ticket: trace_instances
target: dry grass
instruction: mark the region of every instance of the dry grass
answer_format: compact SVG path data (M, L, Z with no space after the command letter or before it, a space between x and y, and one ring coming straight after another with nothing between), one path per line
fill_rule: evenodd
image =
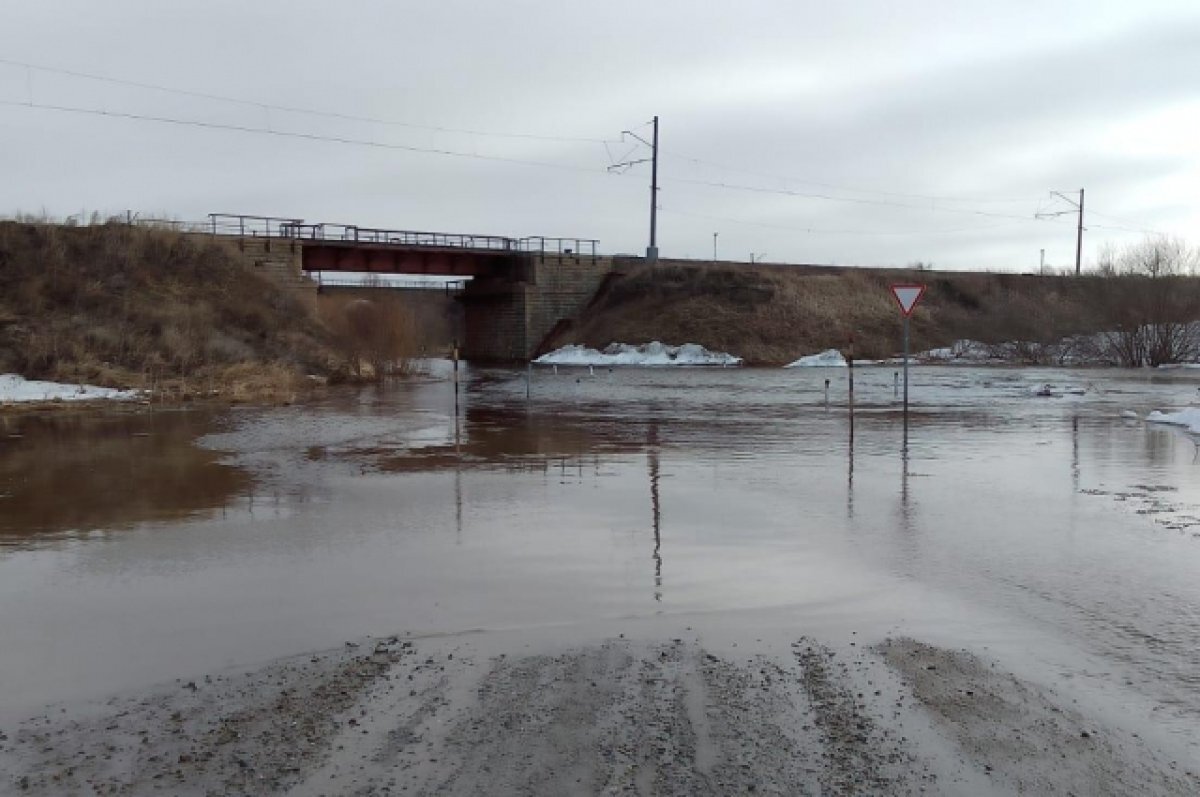
M77 227L38 222L0 222L0 372L13 371L27 377L119 387L152 388L166 395L285 396L306 372L325 373L333 359L328 334L294 298L248 269L237 252L214 240L169 229L112 223Z
M750 363L779 364L827 348L845 349L853 335L856 357L877 358L893 355L901 346L901 319L888 287L899 281L921 282L930 286L911 325L914 350L946 345L964 337L994 343L1011 340L1056 341L1068 335L1100 329L1107 323L1094 312L1097 293L1121 292L1120 280L1007 274L730 265L666 261L652 267L642 265L611 285L575 327L553 345L569 343L603 346L613 341L640 343L655 339L670 343L692 342L743 356Z

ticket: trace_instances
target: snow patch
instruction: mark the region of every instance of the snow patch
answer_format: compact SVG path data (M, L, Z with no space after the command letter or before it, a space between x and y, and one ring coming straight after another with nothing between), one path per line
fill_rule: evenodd
M986 343L967 339L955 341L952 345L917 353L914 357L921 361L932 363L982 365L991 364L1024 363L1063 366L1116 366L1126 364L1126 357L1118 349L1117 342L1120 335L1112 331L1068 336L1054 342L1043 342L1014 340L996 343ZM1200 346L1200 321L1189 325L1184 335L1188 345L1185 349L1190 351ZM1199 362L1181 362L1158 365L1163 369L1200 369ZM1153 332L1153 327L1144 327L1146 331Z
M657 341L641 345L613 343L601 351L580 345L569 345L535 359L536 364L574 366L736 366L742 364L742 358L727 353L711 351L700 345L688 343L678 346L666 345Z
M974 340L965 339L956 341L950 346L932 349L914 355L915 359L939 362L991 363L1000 361L1004 358L997 356L995 348Z
M829 349L819 353L801 357L793 362L786 365L785 368L804 367L847 367L847 362L841 353L836 349Z
M76 385L42 381L31 381L15 374L2 374L0 378L0 403L51 401L131 400L139 397L138 391L126 391L87 385Z
M1189 408L1173 412L1153 411L1146 416L1146 422L1183 427L1189 433L1200 435L1200 408Z

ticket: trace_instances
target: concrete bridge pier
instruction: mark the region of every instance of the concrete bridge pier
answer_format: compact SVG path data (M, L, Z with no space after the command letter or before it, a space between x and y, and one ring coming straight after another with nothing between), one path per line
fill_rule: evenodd
M477 361L510 362L526 361L542 353L542 348L550 334L575 321L587 306L614 267L613 258L582 254L533 253L522 256L520 266L501 276L478 277L469 282L465 291L459 297L465 308L466 336L463 349L464 358Z

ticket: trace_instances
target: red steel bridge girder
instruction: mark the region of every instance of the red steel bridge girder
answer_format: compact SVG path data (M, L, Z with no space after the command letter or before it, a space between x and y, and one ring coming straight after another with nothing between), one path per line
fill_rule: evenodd
M392 273L484 277L510 273L517 265L518 255L512 252L440 248L380 246L304 241L302 245L302 268L307 271Z

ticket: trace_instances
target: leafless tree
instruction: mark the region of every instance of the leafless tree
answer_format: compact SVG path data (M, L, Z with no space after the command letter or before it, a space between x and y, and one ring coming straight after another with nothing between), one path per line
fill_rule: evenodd
M1196 322L1200 317L1200 285L1196 283L1197 253L1177 238L1149 237L1143 241L1120 250L1109 248L1102 251L1097 270L1100 275L1123 283L1120 290L1112 290L1112 283L1102 284L1096 307L1107 330L1102 333L1111 355L1122 364L1135 367L1195 359L1200 353Z

